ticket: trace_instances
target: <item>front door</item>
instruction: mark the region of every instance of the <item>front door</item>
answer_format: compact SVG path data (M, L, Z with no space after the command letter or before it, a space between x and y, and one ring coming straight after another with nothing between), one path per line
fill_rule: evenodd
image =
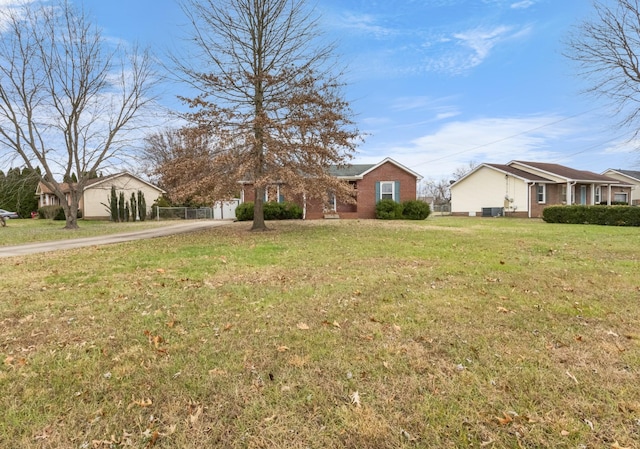
M580 187L580 204L582 205L586 205L587 203L587 186L583 185L581 186Z

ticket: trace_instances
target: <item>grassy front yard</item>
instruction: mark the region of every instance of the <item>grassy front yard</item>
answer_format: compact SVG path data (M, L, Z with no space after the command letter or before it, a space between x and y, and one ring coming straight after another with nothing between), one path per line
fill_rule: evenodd
M136 231L174 224L177 221L160 221L150 220L143 222L112 223L108 221L94 220L79 220L80 229L74 230L64 230L65 222L61 221L34 219L7 220L7 226L0 229L0 251L3 246L16 245L47 241L81 238Z
M636 228L554 225L531 220L438 217L422 222L341 221L270 223L271 233L249 233L247 223L237 223L194 234L1 260L0 276L0 447L31 448L460 448L582 448L636 447L640 438L640 252L640 237Z

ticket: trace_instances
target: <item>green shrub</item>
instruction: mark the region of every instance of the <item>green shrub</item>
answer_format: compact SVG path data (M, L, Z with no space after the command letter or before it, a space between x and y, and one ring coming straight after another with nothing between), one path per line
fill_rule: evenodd
M303 217L303 208L298 205L294 203L285 203L285 214L286 218L284 219L302 219Z
M43 206L38 209L38 217L42 219L54 219L58 214L60 210L64 216L64 212L62 206L54 205L50 205L48 206Z
M293 203L286 203L268 202L264 204L264 216L265 220L277 220L298 219L302 219L303 211L301 207ZM236 209L236 219L239 221L249 221L253 220L254 210L254 202L246 202L239 205Z
M285 208L283 203L271 202L265 202L263 206L264 210L264 220L280 220L284 218L285 212Z
M401 219L403 212L403 205L394 201L390 199L383 199L377 203L376 208L376 218L381 219L391 220L396 219Z
M66 220L66 216L64 210L61 206L59 206L53 219L53 220L60 221L64 221Z
M610 206L604 207L600 205L594 206L573 205L571 206L551 206L544 209L542 217L545 222L552 223L587 224L591 224L615 226L640 226L640 208L629 206Z
M236 215L236 219L239 221L249 221L253 220L254 202L246 202L237 206L235 211Z
M429 204L423 201L417 200L408 200L403 203L403 210L402 214L403 218L411 220L423 220L427 218L431 213L430 209Z

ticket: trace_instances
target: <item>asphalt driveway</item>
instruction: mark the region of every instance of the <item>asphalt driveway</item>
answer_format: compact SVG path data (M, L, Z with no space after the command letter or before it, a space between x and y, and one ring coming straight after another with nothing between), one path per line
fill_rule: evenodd
M214 220L196 220L173 225L133 232L75 239L62 240L12 246L0 247L0 258L12 257L61 250L92 246L106 245L136 240L153 238L198 231L198 230L221 226L231 223L230 221Z

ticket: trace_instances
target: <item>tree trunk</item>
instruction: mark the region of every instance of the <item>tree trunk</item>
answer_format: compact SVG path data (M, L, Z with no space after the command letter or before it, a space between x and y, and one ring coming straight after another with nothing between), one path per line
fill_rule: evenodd
M69 203L65 202L62 203L65 214L66 223L64 229L68 229L72 230L79 229L79 226L77 220L77 213L78 211L79 199L76 191L71 190L70 195Z
M264 231L268 230L264 218L264 207L265 187L256 187L254 190L255 194L254 207L254 217L252 226L250 231Z

